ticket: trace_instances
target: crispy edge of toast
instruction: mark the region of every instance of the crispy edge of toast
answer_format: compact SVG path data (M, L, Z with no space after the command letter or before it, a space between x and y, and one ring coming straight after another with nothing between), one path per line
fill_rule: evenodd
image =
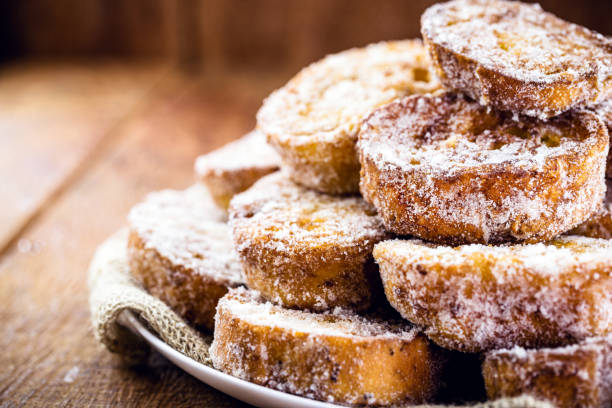
M612 351L612 338L610 336L601 338L592 338L577 344L559 348L526 350L522 349L499 350L487 353L483 365L483 374L488 397L492 399L528 394L551 401L560 408L584 407L603 408L612 403L612 367L609 355Z
M423 402L432 399L437 391L440 366L436 348L421 334L417 334L411 341L391 336L367 337L348 335L342 336L326 334L310 333L301 328L291 329L263 324L253 324L243 317L232 312L230 302L236 301L236 291L232 291L218 303L215 331L211 355L215 368L255 383L284 391L325 401L332 401L350 404L388 404L400 402ZM275 313L275 319L282 319L282 313ZM308 316L310 312L297 312Z
M135 230L131 229L128 238L128 262L131 274L147 291L167 304L182 317L195 325L208 331L212 331L214 327L215 308L219 299L225 295L230 287L235 286L224 279L216 279L213 274L201 274L186 266L176 264L162 255L154 248L148 246L145 241Z

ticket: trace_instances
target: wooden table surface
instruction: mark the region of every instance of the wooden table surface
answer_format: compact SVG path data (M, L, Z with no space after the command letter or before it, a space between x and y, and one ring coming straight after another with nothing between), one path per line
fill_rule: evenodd
M254 125L254 115L264 96L287 79L286 75L243 73L206 74L195 78L179 74L164 66L111 61L77 62L21 61L0 68L0 351L0 406L176 406L245 406L184 373L154 352L144 366L130 367L100 346L93 337L87 301L86 274L88 264L97 245L124 224L127 211L149 191L162 188L184 188L194 181L192 168L195 157L240 136Z

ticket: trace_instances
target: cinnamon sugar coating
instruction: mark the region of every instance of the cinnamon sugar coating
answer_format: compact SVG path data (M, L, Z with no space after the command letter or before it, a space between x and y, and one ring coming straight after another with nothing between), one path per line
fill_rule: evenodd
M594 107L594 111L597 113L607 126L610 139L612 144L612 98L608 98L601 103ZM609 151L606 171L606 176L612 179L612 146Z
M279 169L280 165L280 158L271 146L267 145L265 136L259 132L252 131L241 138L207 154L199 156L194 164L197 177L208 189L217 206L226 210L232 197L245 190L260 178Z
M537 398L550 401L558 408L606 408L612 406L612 336L587 339L577 344L558 348L527 350L520 347L489 352L483 365L483 371L488 397L494 399L529 394Z
M388 230L398 234L414 236L439 243L460 244L464 243L537 242L550 239L582 223L600 208L605 192L604 172L608 145L608 135L604 124L598 116L588 111L574 111L545 122L525 117L515 120L508 114L491 111L461 96L449 92L439 95L415 95L397 100L375 111L364 121L359 135L358 150L362 167L360 184L363 197L377 208Z
M257 128L267 135L268 140L277 150L283 158L283 166L293 181L301 185L331 194L358 193L359 165L355 150L355 146L360 121L374 109L398 97L415 93L424 93L439 90L439 84L430 71L429 58L420 40L407 40L380 43L349 50L329 56L305 68L284 86L270 95L264 102L257 115Z
M510 348L516 345L527 347L541 347L565 345L592 336L606 335L612 331L612 241L575 236L564 236L547 243L494 246L487 246L474 244L455 247L439 246L418 240L392 240L377 244L373 253L379 266L387 297L392 306L411 322L426 327L425 332L434 342L446 348L470 352L480 352L498 348Z
M214 338L210 353L215 368L242 379L282 391L324 401L360 405L383 405L424 402L433 398L439 385L440 350L416 329L404 322L390 322L374 317L363 317L342 309L320 314L287 309L268 303L255 292L235 288L221 299L217 311Z
M421 17L421 32L441 81L448 88L465 93L482 104L503 110L544 119L557 115L572 108L594 104L612 94L612 40L585 28L562 20L542 10L538 4L530 5L516 1L494 0L455 0L431 6Z
M568 234L585 236L595 238L612 239L612 180L607 178L607 189L606 196L602 208L583 223L571 230Z
M388 236L374 209L360 198L331 196L301 187L292 182L279 172L261 179L245 192L234 197L230 205L230 224L233 230L234 243L242 261L248 286L261 292L266 298L285 306L315 310L327 310L338 306L364 309L369 306L373 296L378 292L382 295L380 284L376 285L377 269L371 258L373 245Z
M183 191L165 190L149 194L146 199L131 210L128 218L130 229L128 245L128 260L132 275L146 290L166 303L190 323L205 329L212 330L214 326L214 317L217 301L226 293L228 289L242 284L242 269L238 256L233 249L229 226L219 220L222 216L202 186L197 185Z

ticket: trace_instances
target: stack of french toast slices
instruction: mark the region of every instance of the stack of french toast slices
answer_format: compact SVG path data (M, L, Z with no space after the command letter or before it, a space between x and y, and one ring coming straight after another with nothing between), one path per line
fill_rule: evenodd
M331 55L307 67L262 102L254 132L197 160L195 168L200 183L183 191L154 192L131 210L128 250L131 273L150 293L166 302L190 324L215 334L210 353L215 368L237 377L289 393L345 405L396 405L434 402L457 403L527 394L560 407L612 407L612 181L612 166L608 155L612 114L612 40L558 18L535 5L499 0L455 0L427 8L421 19L422 40L384 42Z

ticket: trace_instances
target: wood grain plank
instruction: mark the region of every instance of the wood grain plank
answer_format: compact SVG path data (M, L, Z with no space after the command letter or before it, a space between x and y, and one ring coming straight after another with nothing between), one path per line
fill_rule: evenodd
M41 208L47 200L78 167L87 159L113 127L137 105L160 78L164 70L157 67L128 65L108 62L98 64L76 65L72 63L32 63L9 66L0 72L0 198L0 252Z
M113 405L148 406L243 406L239 402L218 393L172 366L156 353L141 367L127 367L96 343L91 332L87 302L86 269L95 248L103 239L122 225L129 208L150 190L166 187L185 187L193 181L192 164L196 156L241 135L254 125L253 116L263 96L279 83L277 79L267 81L261 77L244 76L228 78L209 77L193 85L181 80L167 82L154 92L147 108L136 114L115 131L112 141L98 154L89 171L82 175L24 234L22 239L30 245L14 245L0 262L0 320L3 326L0 341L0 401L7 405L50 406L104 406Z

